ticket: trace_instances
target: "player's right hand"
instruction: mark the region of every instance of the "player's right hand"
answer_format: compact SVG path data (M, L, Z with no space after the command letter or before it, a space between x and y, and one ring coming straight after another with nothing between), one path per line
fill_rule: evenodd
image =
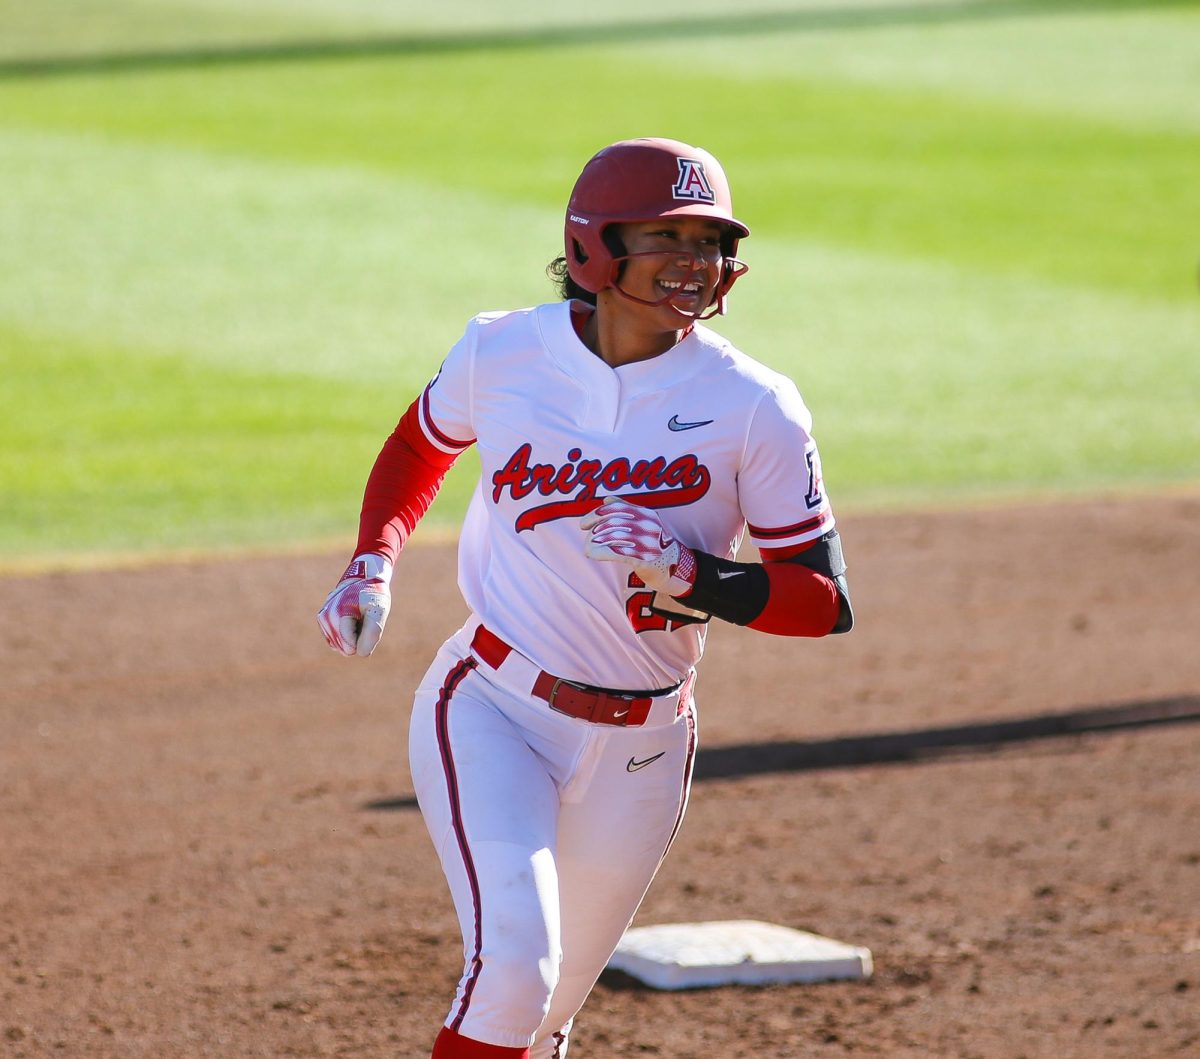
M378 644L386 623L390 607L389 581L392 565L381 556L371 553L358 556L351 562L317 614L318 624L330 647L345 656L369 656Z
M584 553L594 560L628 564L647 587L677 599L687 595L693 587L696 571L695 553L691 549L669 536L658 514L652 509L636 505L623 498L611 496L580 520L580 528L589 534Z

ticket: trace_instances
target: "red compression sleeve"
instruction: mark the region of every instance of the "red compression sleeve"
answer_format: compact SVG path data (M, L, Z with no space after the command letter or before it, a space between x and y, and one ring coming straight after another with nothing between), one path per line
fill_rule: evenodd
M746 626L757 631L789 636L821 637L830 633L838 619L841 605L837 587L831 579L802 565L784 562L769 562L762 565L769 582L769 594L763 611Z
M747 627L760 631L780 635L818 637L825 636L832 630L840 615L841 603L837 587L831 579L802 565L785 561L811 548L814 542L797 546L760 550L769 584L767 601L762 611Z
M459 455L443 452L428 441L419 422L419 397L405 413L384 445L368 478L360 518L356 555L366 552L378 553L393 563L417 524L428 510L441 486L447 471Z

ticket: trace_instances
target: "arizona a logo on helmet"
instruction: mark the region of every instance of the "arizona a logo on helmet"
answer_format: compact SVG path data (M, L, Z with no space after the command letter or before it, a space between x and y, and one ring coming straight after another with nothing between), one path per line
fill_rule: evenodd
M711 203L715 201L715 196L704 169L704 163L700 160L681 157L677 159L679 174L673 189L674 197L678 199L707 202Z

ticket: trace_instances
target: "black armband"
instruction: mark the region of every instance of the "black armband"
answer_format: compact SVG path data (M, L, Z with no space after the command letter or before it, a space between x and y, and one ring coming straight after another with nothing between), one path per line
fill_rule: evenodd
M678 601L688 607L739 625L747 625L763 611L769 595L769 578L760 563L742 563L695 550L696 575L692 590Z
M813 546L789 558L787 562L802 565L833 580L838 592L841 604L839 616L830 634L849 632L853 626L854 619L848 587L845 575L847 568L843 555L838 530L832 530L816 541Z
M838 530L832 530L815 541L811 547L792 556L786 561L807 567L833 580L846 573L847 568L843 555Z

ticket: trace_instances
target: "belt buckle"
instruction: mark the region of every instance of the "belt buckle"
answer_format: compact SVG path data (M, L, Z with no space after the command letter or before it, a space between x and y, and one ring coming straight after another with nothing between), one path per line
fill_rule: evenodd
M556 677L547 696L547 701L551 708L558 712L571 716L590 721L595 713L598 697L594 696L592 701L586 713L577 713L559 706L555 700L561 687L565 686L574 690L587 693L586 689L571 681L560 677Z

